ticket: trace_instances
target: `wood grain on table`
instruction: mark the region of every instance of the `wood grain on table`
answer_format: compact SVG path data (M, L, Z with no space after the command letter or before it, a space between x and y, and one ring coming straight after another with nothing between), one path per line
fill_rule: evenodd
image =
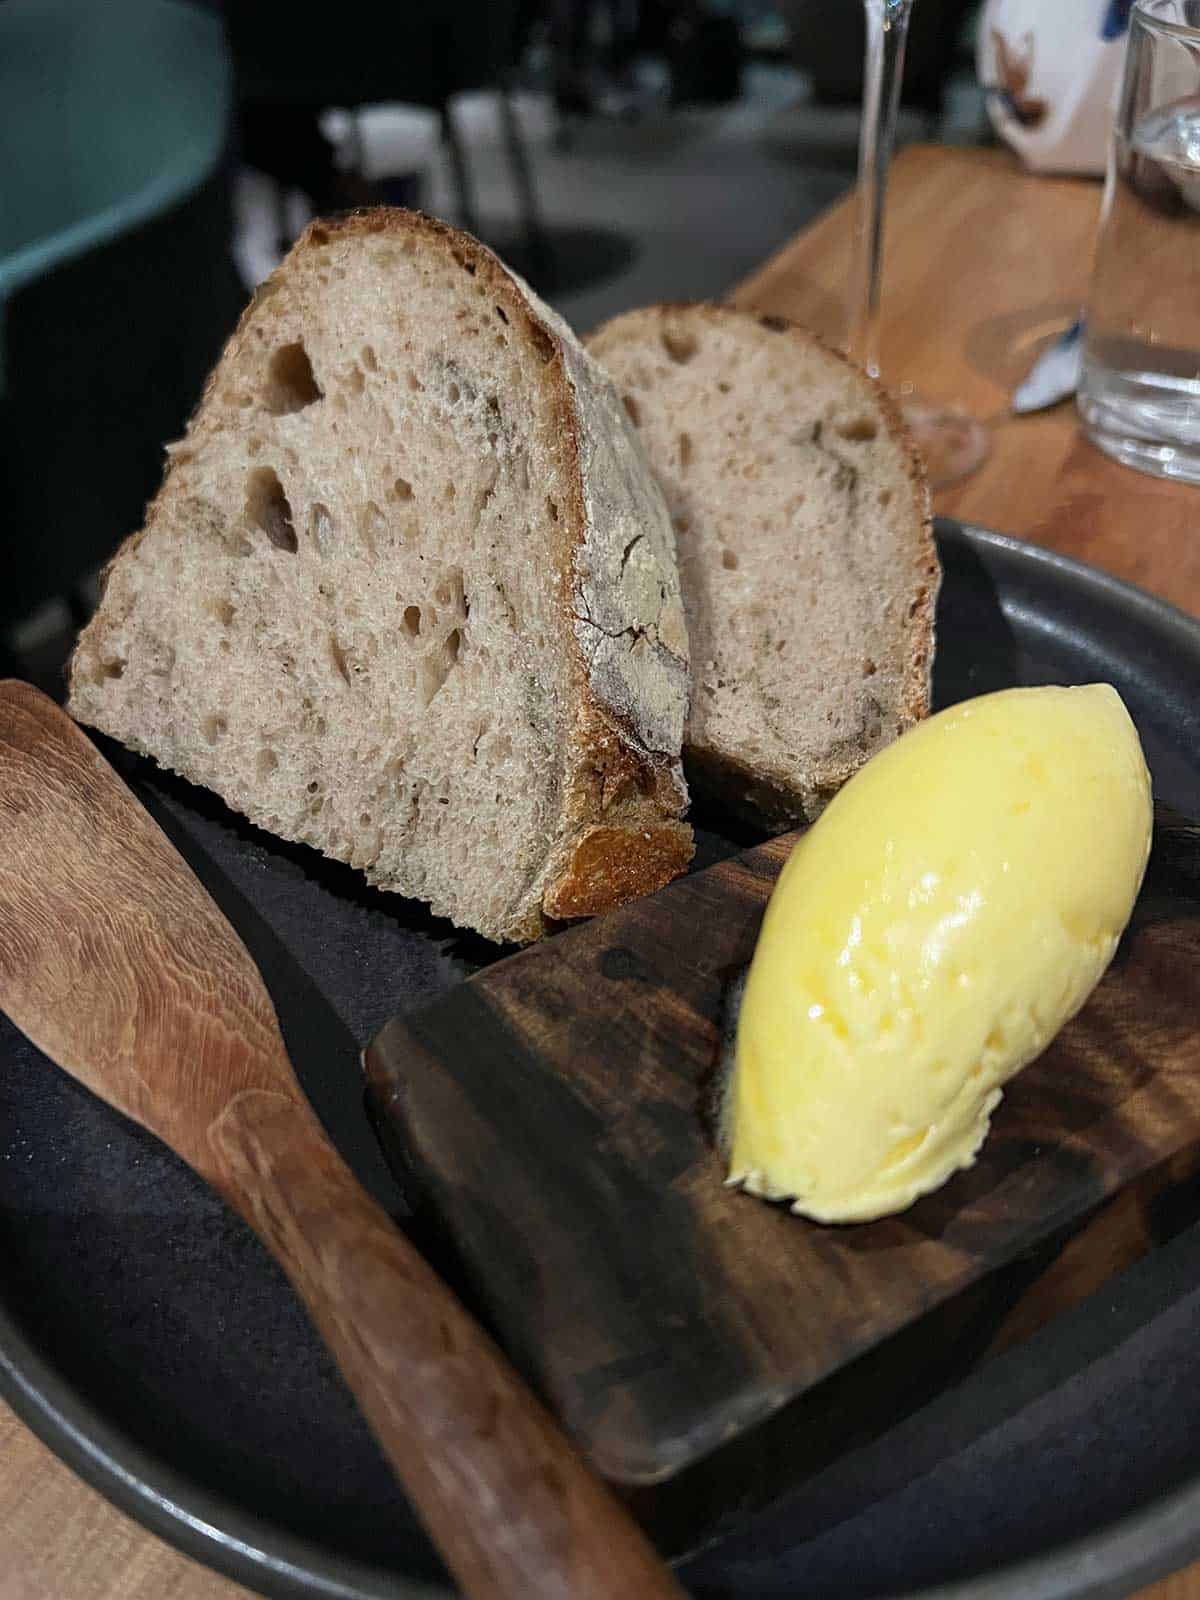
M903 153L896 164L886 243L881 367L889 388L912 384L923 399L959 405L990 426L993 453L980 472L937 498L938 511L1038 542L1103 567L1192 611L1200 610L1200 492L1134 472L1099 453L1081 434L1071 402L1026 418L1011 415L1010 396L1038 353L1077 316L1086 292L1101 194L1098 182L1025 176L1006 152L920 146ZM790 316L840 343L843 329L842 288L847 276L853 221L852 208L843 204L821 218L741 286L736 298L743 307Z
M86 1486L20 1423L8 1408L0 1405L0 1597L4 1600L249 1600L250 1592L191 1561L115 1509L100 1494Z
M1009 396L1039 350L1075 317L1084 296L1100 197L1098 183L1026 177L1004 153L918 146L897 161L889 223L882 354L884 377L893 388L910 382L926 399L957 403L990 423L992 458L976 476L938 498L937 510L1048 545L1106 568L1193 611L1200 609L1200 491L1144 477L1105 459L1080 436L1070 404L1024 420L1008 415ZM140 1528L79 1481L0 1405L0 1600L236 1600L248 1591L199 1567ZM843 204L817 222L740 288L740 304L797 318L839 341L852 223L851 209ZM1200 1600L1199 1565L1148 1590L1141 1600Z

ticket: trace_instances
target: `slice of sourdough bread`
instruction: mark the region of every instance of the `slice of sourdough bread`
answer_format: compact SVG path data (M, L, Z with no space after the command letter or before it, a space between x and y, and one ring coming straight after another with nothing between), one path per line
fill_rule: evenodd
M936 595L940 579L923 473L897 412L879 386L808 333L782 321L711 305L652 307L618 317L595 332L587 344L612 374L664 489L675 525L692 664L693 694L684 745L694 782L717 789L736 811L779 829L816 816L835 791L868 757L928 711Z
M438 912L495 940L532 940L550 920L592 914L669 881L693 853L679 755L688 695L687 648L669 514L611 384L555 315L478 242L419 214L384 209L312 226L253 301L225 350L145 520L109 567L101 605L74 652L69 706L74 715L217 793L257 824L360 868L374 884L425 900Z

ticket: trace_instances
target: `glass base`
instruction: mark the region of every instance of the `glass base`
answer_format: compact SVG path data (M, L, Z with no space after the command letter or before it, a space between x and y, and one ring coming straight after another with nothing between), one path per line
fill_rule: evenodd
M915 397L902 397L901 410L916 447L924 462L930 487L935 492L958 483L978 469L990 454L990 438L985 427L971 416L955 407L930 405Z
M1157 477L1200 485L1200 436L1194 440L1178 438L1168 441L1141 433L1129 406L1106 403L1105 399L1090 395L1085 390L1080 392L1077 407L1087 437L1105 454L1125 465Z

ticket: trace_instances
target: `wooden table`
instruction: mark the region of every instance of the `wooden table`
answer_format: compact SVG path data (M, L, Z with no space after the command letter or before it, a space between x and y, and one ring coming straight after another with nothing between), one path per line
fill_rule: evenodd
M1097 564L1192 611L1200 611L1200 491L1141 475L1106 458L1081 436L1071 404L1019 419L1008 410L1013 387L1025 376L1035 354L1075 318L1085 294L1100 195L1096 182L1025 177L1006 153L922 146L903 153L896 165L887 242L881 365L891 387L914 386L924 400L956 403L991 426L992 454L984 469L937 500L938 511L1038 542ZM843 204L821 218L742 286L736 298L744 306L791 316L840 343L853 212Z
M1028 419L1010 417L1008 398L1039 348L1073 319L1083 298L1100 195L1095 183L1028 178L1002 153L918 147L897 162L890 218L882 363L891 385L911 382L929 400L955 402L991 424L994 451L976 477L938 498L937 510L1043 543L1105 567L1193 611L1200 611L1200 491L1152 480L1108 461L1081 438L1070 405ZM233 1600L247 1591L206 1571L146 1533L82 1484L0 1405L0 1593L4 1600ZM843 204L818 221L740 288L740 304L800 319L839 342L852 216ZM1200 1600L1200 1564L1148 1590L1141 1600Z

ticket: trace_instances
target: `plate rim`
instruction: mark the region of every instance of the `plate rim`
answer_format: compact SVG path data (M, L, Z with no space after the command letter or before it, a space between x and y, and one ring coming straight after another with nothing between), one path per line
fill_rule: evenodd
M0 1397L62 1462L127 1515L193 1559L257 1592L297 1600L446 1600L447 1588L335 1553L199 1485L167 1460L137 1444L87 1401L39 1349L0 1298ZM894 1592L889 1600L1118 1600L1200 1556L1200 1473L1094 1532L1001 1568L950 1583ZM1073 584L1116 605L1158 633L1178 637L1200 662L1200 620L1129 582L1082 561L1034 543L954 518L935 518L938 539L1000 558L1010 568L1056 572Z

